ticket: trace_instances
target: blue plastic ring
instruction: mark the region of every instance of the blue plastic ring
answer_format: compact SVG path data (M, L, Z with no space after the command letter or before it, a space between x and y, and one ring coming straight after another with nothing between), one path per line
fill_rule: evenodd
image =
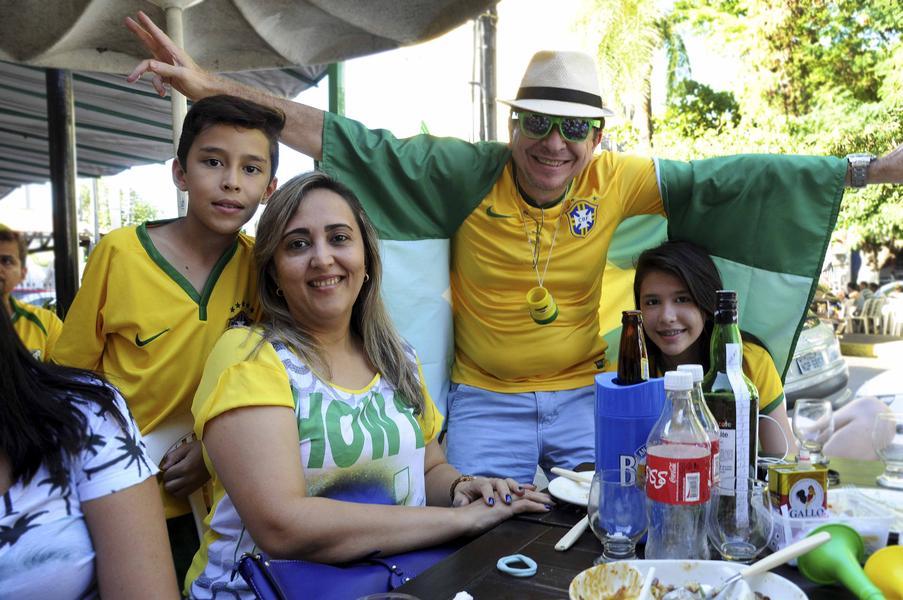
M499 571L517 577L527 577L534 576L537 571L537 563L532 559L522 554L515 554L502 557L498 561L496 566ZM526 567L518 568L510 565L519 562L525 563Z

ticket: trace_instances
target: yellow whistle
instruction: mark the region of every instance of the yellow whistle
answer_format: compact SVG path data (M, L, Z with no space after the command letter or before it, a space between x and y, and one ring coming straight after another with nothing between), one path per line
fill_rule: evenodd
M533 288L527 293L526 297L532 319L539 325L544 325L553 322L558 316L558 308L556 303L549 292L544 287L538 286Z
M884 594L887 600L903 600L903 546L896 545L882 548L873 553L865 564L864 571L871 580Z

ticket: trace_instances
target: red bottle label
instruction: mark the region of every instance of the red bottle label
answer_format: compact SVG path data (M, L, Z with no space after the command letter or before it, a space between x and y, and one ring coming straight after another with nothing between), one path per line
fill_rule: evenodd
M712 478L711 483L714 485L720 481L719 462L719 456L720 440L716 438L714 439L710 439L711 451L711 470Z
M710 495L710 487L709 476L711 468L711 456L708 448L684 445L665 444L648 449L646 464L646 494L649 499L669 504L693 505L708 502Z

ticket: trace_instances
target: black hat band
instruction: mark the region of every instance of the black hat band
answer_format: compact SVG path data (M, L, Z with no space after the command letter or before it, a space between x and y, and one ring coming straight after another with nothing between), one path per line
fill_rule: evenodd
M568 102L582 104L602 109L604 109L601 96L576 90L562 88L538 86L520 87L515 100L546 100Z

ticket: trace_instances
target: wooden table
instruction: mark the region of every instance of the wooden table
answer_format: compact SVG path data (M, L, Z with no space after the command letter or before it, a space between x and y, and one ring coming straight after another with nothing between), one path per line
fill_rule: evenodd
M518 517L505 522L474 540L452 555L397 590L424 600L451 599L458 591L466 591L477 600L538 600L567 598L570 581L581 571L592 566L594 560L601 552L601 544L589 530L584 534L571 549L565 552L554 551L554 545L574 523L584 515L586 510L563 503L547 514ZM841 484L852 484L862 487L875 487L875 478L882 470L882 463L834 459L830 466L841 473ZM827 600L855 598L845 588L834 586L819 586L808 581L794 568L785 565L773 571L794 582L810 597ZM538 571L534 577L516 578L499 572L495 565L500 557L518 553L528 556L538 563Z

